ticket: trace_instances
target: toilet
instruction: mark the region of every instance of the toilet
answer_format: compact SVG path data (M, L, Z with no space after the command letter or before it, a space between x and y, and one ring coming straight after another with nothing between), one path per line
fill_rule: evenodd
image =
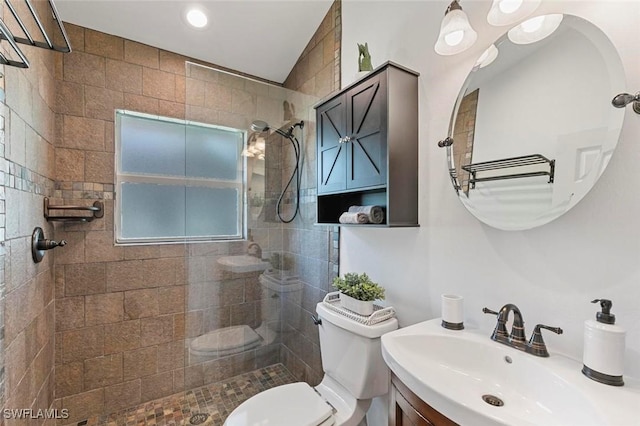
M281 328L282 316L280 303L283 298L287 298L290 302L299 305L301 302L302 284L296 275L284 274L280 271L268 269L258 277L263 290L261 302L261 324L254 329L247 325L235 325L214 330L197 337L190 342L189 347L190 362L200 362L231 355L253 349L262 345L268 345L278 340Z
M314 388L303 382L278 386L253 396L233 410L225 422L223 426L356 426L361 425L373 398L388 393L389 371L382 357L380 338L383 334L397 329L398 323L394 317L373 325L365 325L355 321L326 306L323 301L316 305L316 311L321 321L319 326L320 346L323 367L325 374L321 383Z

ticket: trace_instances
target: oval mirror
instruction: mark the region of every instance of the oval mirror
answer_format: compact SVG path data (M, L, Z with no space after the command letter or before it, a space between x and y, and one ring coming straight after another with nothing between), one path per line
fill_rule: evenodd
M618 142L625 110L613 108L610 100L625 89L624 72L621 60L614 46L603 32L593 24L579 17L559 14L533 18L513 28L491 45L479 59L466 80L458 97L451 121L449 137L454 143L446 148L452 182L464 206L481 221L493 227L506 230L524 230L545 224L560 216L579 202L593 186L605 169Z

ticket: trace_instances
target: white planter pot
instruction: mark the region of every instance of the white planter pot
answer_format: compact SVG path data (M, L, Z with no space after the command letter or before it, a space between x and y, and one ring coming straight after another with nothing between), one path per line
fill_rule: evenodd
M370 316L373 312L373 301L362 301L354 298L340 292L340 300L342 307L349 310L361 315L366 316Z

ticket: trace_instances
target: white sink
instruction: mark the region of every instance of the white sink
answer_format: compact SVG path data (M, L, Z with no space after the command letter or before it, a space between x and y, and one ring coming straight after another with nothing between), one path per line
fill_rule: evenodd
M235 256L228 256L220 257L217 261L225 270L236 273L245 273L250 272L263 271L270 267L270 263L256 257L247 255L237 255Z
M495 425L595 426L614 425L618 426L638 424L637 406L640 402L640 382L625 378L625 387L612 387L592 381L581 373L582 363L552 352L549 358L536 357L490 340L489 333L476 330L451 331L440 327L440 318L400 329L382 336L382 350L384 359L393 372L417 395L443 414L459 424L476 426ZM492 395L504 401L504 406L493 406L483 400L483 395Z

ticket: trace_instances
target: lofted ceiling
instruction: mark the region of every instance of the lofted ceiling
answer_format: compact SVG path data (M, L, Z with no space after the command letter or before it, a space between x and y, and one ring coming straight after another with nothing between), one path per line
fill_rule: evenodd
M284 81L331 6L333 0L287 0L281 1L263 0L86 0L54 0L63 21L146 44L280 83ZM186 23L185 15L188 8L194 6L207 13L209 21L206 27L197 30Z

